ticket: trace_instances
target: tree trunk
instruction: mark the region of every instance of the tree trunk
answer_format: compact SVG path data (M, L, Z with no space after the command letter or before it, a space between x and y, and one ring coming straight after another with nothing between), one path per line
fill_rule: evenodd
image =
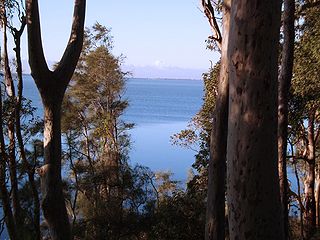
M316 226L319 227L320 223L320 211L319 207L320 199L320 180L319 165L318 167L315 186L316 186L315 189L315 196L316 212Z
M12 199L13 215L17 225L18 229L21 229L19 222L22 220L21 215L21 208L19 198L18 188L17 171L15 151L15 124L14 122L15 118L14 114L15 112L14 107L10 107L8 112L9 112L8 126L7 127L9 143L8 152L8 159L10 180ZM10 103L14 104L15 100L15 90L11 70L9 64L8 52L7 47L7 24L6 13L6 9L4 6L3 29L3 35L4 53L3 57L4 61L4 74L6 90L7 95Z
M38 170L41 177L42 207L44 215L49 227L51 238L54 240L62 240L71 239L71 231L63 194L61 175L61 107L64 94L78 61L81 52L83 41L85 12L86 0L75 0L72 28L68 44L64 53L57 67L54 71L50 71L48 67L44 56L41 38L39 10L37 0L26 0L28 35L28 39L29 61L31 72L41 96L44 108L44 118L45 122L44 131L44 153L45 165Z
M232 1L228 53L230 71L229 80L230 85L227 158L227 175L228 187L227 192L230 239L262 240L267 239L280 240L284 239L283 225L281 209L277 160L277 84L278 52L280 17L280 1L274 0L267 1L247 0Z
M21 122L20 118L22 101L23 95L22 96L23 88L22 66L21 57L21 37L26 24L26 20L23 16L22 20L21 25L19 30L15 29L11 29L14 38L15 44L15 48L14 48L16 59L16 69L18 81L17 88L17 94L15 108L15 118L16 136L20 153L21 160L27 172L29 183L32 191L33 203L34 204L33 208L33 225L35 234L34 239L39 240L41 236L40 231L40 202L38 192L35 181L34 176L35 171L33 166L28 162L26 155L23 139L21 131Z
M306 175L307 175L305 183L305 215L304 215L306 226L306 237L308 237L314 232L316 225L316 216L315 193L315 137L314 132L315 122L314 124L315 118L314 120L315 113L311 110L308 117L308 131L307 136L308 134L307 157L306 163L307 165L307 171Z
M9 236L11 240L16 240L18 239L17 234L17 230L12 211L10 201L9 192L7 188L6 170L7 156L5 148L5 144L3 128L3 113L2 98L2 94L0 94L0 194L2 203L3 213L5 217L5 221ZM2 92L1 85L0 83L0 93Z
M299 210L300 226L300 236L302 240L304 239L304 221L303 216L304 212L304 208L301 196L300 184L300 180L297 168L297 162L294 158L293 165L294 165L294 169L297 185L297 196L299 204ZM293 153L293 148L291 152Z
M48 224L50 231L51 239L71 239L71 234L70 227L63 194L61 175L61 125L60 121L61 107L61 99L56 100L54 96L43 98L44 108L44 119L45 123L44 130L44 151L45 165L41 169L40 175L41 177L42 207L44 216Z
M279 170L280 190L280 195L281 199L284 230L285 239L288 239L288 191L287 168L286 155L287 157L287 148L288 126L288 106L289 92L291 84L293 64L294 54L294 41L295 33L294 24L295 2L294 0L284 0L283 29L284 40L283 44L281 65L281 69L279 77L278 100L278 166Z
M5 221L8 232L11 240L15 240L18 239L17 234L17 230L12 211L10 201L9 193L6 184L7 181L6 176L6 156L4 144L3 132L2 109L2 100L0 96L0 109L1 107L0 114L0 137L1 141L0 143L1 147L0 164L0 190L2 203L3 213L5 217Z
M215 120L213 124L213 128L211 133L210 146L210 157L208 179L208 190L205 239L208 240L225 240L225 196L226 160L227 138L228 127L227 129L228 113L229 88L228 73L228 62L227 53L229 29L230 11L231 0L225 0L223 3L223 28L221 64L220 68L218 92L215 111Z

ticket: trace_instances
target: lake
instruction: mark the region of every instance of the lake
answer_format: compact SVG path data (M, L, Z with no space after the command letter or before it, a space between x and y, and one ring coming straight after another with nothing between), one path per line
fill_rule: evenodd
M202 80L152 79L128 79L124 98L128 99L130 104L123 117L126 121L135 123L136 127L130 131L132 138L132 149L130 153L130 158L131 164L138 164L147 166L154 171L171 171L174 175L174 179L186 182L187 173L194 161L194 152L190 150L171 145L170 140L170 136L185 128L190 120L199 110L202 104L203 84ZM33 80L30 75L24 75L24 96L32 101L32 105L37 107L36 114L42 117L43 113L42 105L40 97ZM8 239L8 234L5 228L0 239ZM2 209L0 209L0 216L2 216Z
M177 180L186 181L187 173L194 161L194 151L171 145L170 140L170 136L185 128L190 120L199 110L202 104L203 84L202 80L174 79L143 79L133 78L128 80L124 95L129 101L129 105L123 117L125 121L135 123L135 128L130 131L132 138L132 149L130 153L130 158L131 164L138 164L150 167L154 171L170 171L174 173L174 178ZM24 75L25 80L24 95L32 101L34 105L38 108L36 114L42 117L42 104L37 90L33 80L30 75Z

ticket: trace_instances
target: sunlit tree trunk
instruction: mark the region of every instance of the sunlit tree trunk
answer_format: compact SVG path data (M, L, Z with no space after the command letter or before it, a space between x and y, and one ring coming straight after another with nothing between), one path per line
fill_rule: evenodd
M314 132L315 122L315 112L312 110L310 110L308 118L307 139L308 139L307 144L307 148L306 163L307 167L306 169L305 192L305 210L304 215L306 227L306 235L307 237L311 235L315 229L316 225L316 215L315 192L315 168L316 164L315 159L315 136Z
M320 199L320 180L319 165L318 167L316 176L315 189L315 196L316 212L316 226L319 227L320 223L320 211L319 207Z
M267 1L247 0L232 1L231 9L228 54L229 64L229 85L230 83L227 159L227 195L230 239L262 240L266 239L284 239L283 224L281 210L277 156L277 86L278 52L280 17L280 1L274 0Z
M208 188L207 209L205 239L208 240L225 240L225 196L226 162L227 136L228 128L227 130L228 112L229 89L228 72L228 61L227 54L229 29L230 11L231 0L225 0L223 3L223 31L221 53L221 64L219 78L218 92L215 110L213 128L210 141L210 157L208 179Z
M293 64L294 54L294 41L295 33L294 24L295 2L294 0L284 0L283 25L283 34L284 36L282 52L281 67L279 78L278 111L278 165L279 169L280 191L284 229L285 239L288 239L288 191L287 168L287 148L288 126L288 112L289 92L291 84Z
M70 38L66 49L57 67L54 71L50 71L45 60L41 39L38 0L26 0L28 35L28 39L29 61L31 72L41 96L44 108L44 153L45 165L41 167L38 171L41 177L42 207L44 215L49 227L51 238L55 240L71 239L71 231L65 204L62 187L61 172L61 107L64 94L67 86L72 76L81 52L83 40L83 35L86 0L75 0L73 22Z

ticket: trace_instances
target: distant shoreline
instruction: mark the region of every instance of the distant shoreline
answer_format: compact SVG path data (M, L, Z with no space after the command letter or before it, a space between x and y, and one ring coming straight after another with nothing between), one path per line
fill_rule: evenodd
M202 79L190 78L163 78L161 77L157 78L149 77L151 78L141 77L129 77L126 79L139 80L161 80L165 81L176 80L185 80L198 81L202 81ZM25 73L23 73L23 76L31 76L31 74Z
M152 78L140 77L142 78L137 77L134 77L130 78L127 79L133 79L148 80L166 80L164 81L169 80L167 81L174 80L189 80L198 81L202 81L202 79L188 78L161 78L163 77L156 78Z

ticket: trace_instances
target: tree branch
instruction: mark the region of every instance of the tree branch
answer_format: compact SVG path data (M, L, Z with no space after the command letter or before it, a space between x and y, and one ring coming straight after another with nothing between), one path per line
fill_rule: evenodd
M46 62L43 50L41 35L40 24L39 9L38 4L38 0L26 0L27 29L28 31L28 43L29 63L31 70L31 74L35 80L37 85L43 85L46 80L44 77L51 73Z
M60 79L62 79L63 86L67 87L67 85L72 76L77 64L82 49L84 33L84 26L85 16L86 0L75 0L73 19L72 28L68 44L60 61L54 73Z
M213 36L211 36L208 38L215 40L219 50L221 50L222 40L222 35L218 24L216 19L214 9L211 3L211 0L205 1L207 0L201 0L201 4L204 10L204 12L209 22L211 29L213 33Z
M315 7L319 7L320 5L320 1L313 1L309 2L301 6L298 10L298 15L303 14L304 14L304 10L305 11L308 9Z

